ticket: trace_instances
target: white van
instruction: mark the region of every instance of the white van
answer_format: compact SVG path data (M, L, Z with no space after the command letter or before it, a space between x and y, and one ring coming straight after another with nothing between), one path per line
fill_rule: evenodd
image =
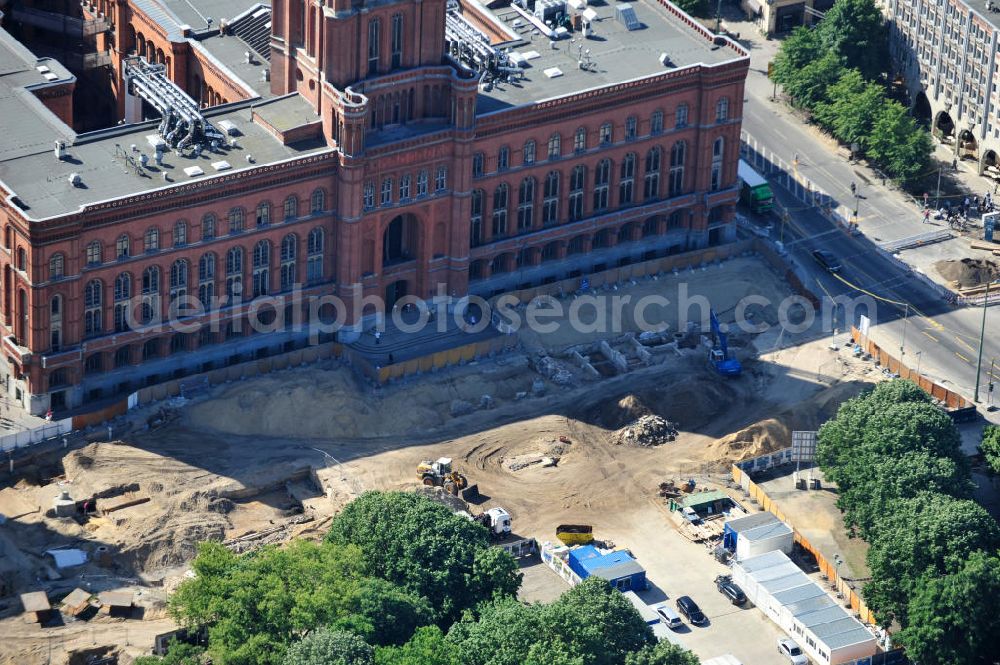
M666 603L662 603L654 608L664 624L671 629L675 630L680 629L683 625L682 619L678 613Z

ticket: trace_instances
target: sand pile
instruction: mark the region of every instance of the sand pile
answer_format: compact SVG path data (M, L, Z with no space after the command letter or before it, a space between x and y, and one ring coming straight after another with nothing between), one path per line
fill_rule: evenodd
M659 416L653 415L644 415L632 423L614 432L611 437L611 442L616 445L625 445L649 447L675 441L678 432L676 425Z
M967 288L981 285L1000 277L1000 268L995 262L983 259L964 258L960 260L948 260L936 262L935 267L944 279L956 284L960 288Z
M634 394L628 394L616 401L610 400L597 406L599 413L598 417L600 424L609 429L617 429L634 422L643 416L649 415L653 413L640 397Z

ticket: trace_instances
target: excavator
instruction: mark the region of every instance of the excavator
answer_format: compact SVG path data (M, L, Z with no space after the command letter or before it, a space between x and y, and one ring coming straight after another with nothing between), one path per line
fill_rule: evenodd
M468 480L465 475L453 470L451 458L442 457L434 461L426 460L417 465L417 476L425 486L432 486L441 487L447 492L458 497L459 493L468 487Z

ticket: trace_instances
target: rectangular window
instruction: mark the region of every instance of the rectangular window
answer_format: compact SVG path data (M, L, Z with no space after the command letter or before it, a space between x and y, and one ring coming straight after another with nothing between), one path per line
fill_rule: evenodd
M447 188L447 167L442 166L437 168L435 183L435 192L444 192Z
M635 116L631 116L626 119L625 130L625 140L630 141L635 139L637 130L637 120Z
M406 200L410 199L411 179L411 175L407 174L400 177L399 196L400 200Z
M509 148L505 147L501 147L498 153L498 163L497 168L500 172L508 170L509 166Z
M392 17L391 50L391 55L392 61L391 65L393 69L402 67L403 45L403 15L397 14Z
M600 127L599 139L600 145L609 145L612 141L612 126L609 122Z
M536 151L536 146L534 141L529 141L524 144L523 161L525 166L534 164L536 157L535 155Z
M363 205L364 209L369 210L375 208L375 187L373 181L369 181L364 184L363 199Z
M381 188L380 205L385 206L392 204L392 188L393 182L391 177L383 179Z
M428 187L428 174L426 170L422 170L417 174L416 195L419 198L427 195Z
M482 228L483 200L484 196L482 190L475 190L472 192L471 205L470 228L470 246L475 247L482 244Z
M479 178L483 176L484 170L484 157L483 153L477 153L473 155L472 162L472 178Z
M379 50L380 30L380 20L376 18L369 21L368 28L368 74L371 75L378 73Z

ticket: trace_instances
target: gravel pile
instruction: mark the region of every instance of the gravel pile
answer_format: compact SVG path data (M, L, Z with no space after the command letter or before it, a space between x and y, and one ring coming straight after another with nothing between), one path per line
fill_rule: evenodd
M647 447L655 446L674 441L678 433L676 424L656 415L644 415L631 423L619 429L612 434L611 441L616 445L626 445Z

